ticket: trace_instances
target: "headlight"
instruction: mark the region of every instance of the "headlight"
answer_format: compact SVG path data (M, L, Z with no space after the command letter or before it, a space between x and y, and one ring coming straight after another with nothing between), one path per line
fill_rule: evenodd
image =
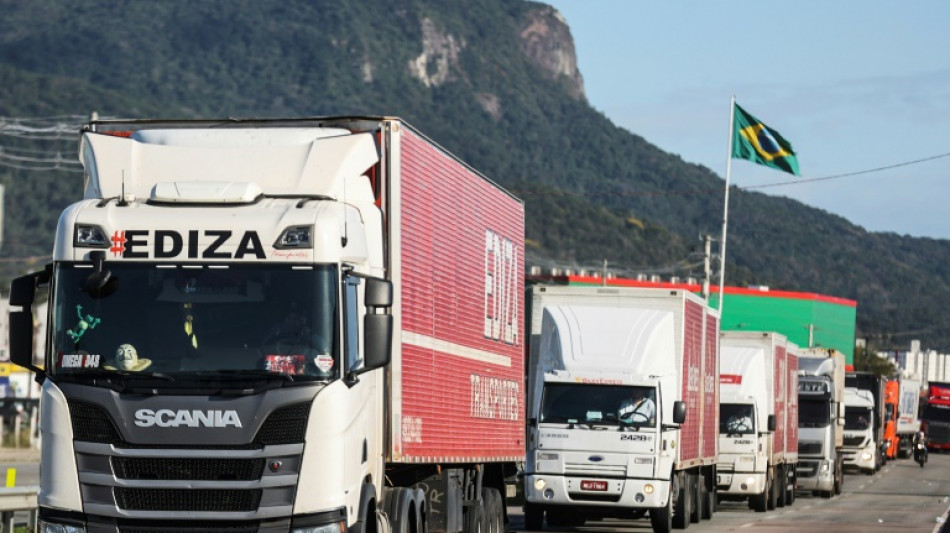
M43 520L39 522L38 533L85 533L85 527L81 526L66 524L50 522Z
M872 454L868 452L863 452L861 456L862 461L870 461L872 458Z
M820 465L820 471L823 472L828 472L829 470L829 462L825 461L822 461Z
M557 453L543 452L538 452L537 458L540 462L540 460L556 460L560 457Z
M652 484L645 484L643 488L643 492L647 494L651 494L654 492L654 488Z
M540 478L535 480L534 485L535 489L539 491L543 490L546 486L546 482L544 479Z
M344 521L329 524L292 528L290 533L344 533L345 529Z

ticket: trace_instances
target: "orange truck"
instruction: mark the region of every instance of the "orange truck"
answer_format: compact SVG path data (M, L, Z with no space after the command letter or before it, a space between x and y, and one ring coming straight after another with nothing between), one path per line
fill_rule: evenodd
M885 384L885 389L884 400L885 404L884 425L884 435L885 455L888 460L897 458L900 441L897 429L899 414L900 383L899 380L888 380Z

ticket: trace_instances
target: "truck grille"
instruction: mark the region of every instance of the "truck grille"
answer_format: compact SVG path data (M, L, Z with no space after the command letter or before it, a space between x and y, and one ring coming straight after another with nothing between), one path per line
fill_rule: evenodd
M817 455L822 453L822 441L806 441L804 442L800 441L798 447L798 451L800 454Z
M927 440L934 443L946 443L950 442L950 426L944 425L938 425L931 422L927 426Z
M589 463L566 463L564 467L564 474L570 476L578 476L583 475L613 478L622 478L626 477L626 467L623 465L597 465Z
M243 490L225 490L215 489L211 490L175 489L152 489L117 487L114 489L116 504L120 509L139 511L147 510L152 511L229 512L253 511L257 509L261 498L261 489Z
M816 461L800 461L796 469L796 475L800 478L811 478L817 475L818 468L820 463Z
M191 527L169 527L167 522L163 524L149 525L138 524L134 525L119 525L118 532L121 533L258 533L260 526L256 524L249 525L245 523L233 526L225 526L218 523L207 525L192 523Z
M865 442L866 438L862 435L863 436L845 436L843 439L843 444L846 446L861 446Z
M231 481L260 479L266 461L262 458L246 459L195 459L173 458L146 458L112 457L112 465L117 477L123 479L150 480L170 480Z
M92 402L69 400L69 405L83 506L89 514L126 520L120 527L123 533L178 532L183 533L198 532L191 524L204 523L220 533L243 533L257 530L247 525L254 521L277 519L292 515L311 403L309 400L280 407L267 416L255 434L246 437L250 441L219 444L129 443L123 435L124 428L116 424L107 409ZM164 513L182 513L189 518L162 524L157 517Z

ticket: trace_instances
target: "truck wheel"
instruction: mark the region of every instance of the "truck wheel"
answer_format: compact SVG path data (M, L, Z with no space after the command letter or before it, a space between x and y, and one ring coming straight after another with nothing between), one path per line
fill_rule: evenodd
M525 502L524 513L525 528L529 531L540 531L543 529L544 509L538 505Z
M485 513L484 502L472 501L470 506L465 507L463 512L464 516L464 520L463 533L486 533L485 518ZM401 533L395 531L392 533Z
M674 493L671 487L671 492L666 505L658 508L651 508L649 512L651 524L654 533L670 533L673 528L673 499Z
M777 505L778 482L780 481L772 472L777 473L777 471L772 470L768 476L767 489L766 493L767 495L767 510L775 510Z
M790 476L786 476L792 478L787 480L786 500L786 505L790 506L794 503L795 499L795 492L796 478L793 474ZM792 469L792 473L795 467L793 464Z
M701 498L701 491L700 486L702 482L702 477L699 473L691 476L692 481L691 486L692 494L691 498L692 502L692 506L690 512L690 523L699 523L701 519L703 501Z
M687 529L690 523L690 518L692 510L692 503L691 476L687 473L683 473L682 478L677 490L677 496L673 506L673 527L677 529Z
M413 502L414 490L403 487L397 487L392 489L388 503L388 514L392 533L412 533L414 528L413 519L416 517Z
M482 493L485 509L485 515L486 533L504 533L504 520L501 495L497 488L483 488Z
M776 507L781 508L785 507L786 503L787 480L785 468L783 467L778 470L778 476L776 488Z
M767 471L765 485L761 493L751 496L750 497L750 507L757 512L766 512L768 509L768 501L771 488L771 483L770 476Z
M710 520L715 510L715 501L716 495L714 487L711 491L706 481L711 478L704 476L701 484L700 485L700 498L702 502L702 509L701 518L704 520Z

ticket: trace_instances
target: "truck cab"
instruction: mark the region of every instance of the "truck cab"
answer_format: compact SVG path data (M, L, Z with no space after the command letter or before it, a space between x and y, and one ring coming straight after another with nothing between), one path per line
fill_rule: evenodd
M799 440L798 444L799 460L797 472L799 490L807 490L828 499L841 492L843 484L843 457L842 453L844 416L844 355L839 352L818 354L805 350L799 361Z
M879 443L875 439L873 420L875 405L874 398L869 391L846 386L844 399L845 407L844 440L844 464L846 468L860 471L866 474L870 475L879 469L878 456Z

